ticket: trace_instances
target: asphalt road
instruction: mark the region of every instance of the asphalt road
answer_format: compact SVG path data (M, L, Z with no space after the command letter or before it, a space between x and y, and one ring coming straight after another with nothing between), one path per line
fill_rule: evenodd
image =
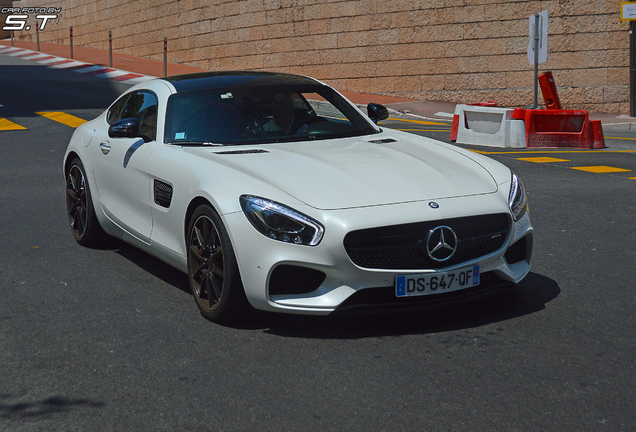
M611 151L636 149L629 140L608 140L609 152L498 152L489 155L511 167L523 180L528 192L536 242L533 272L514 290L465 305L417 313L333 318L263 315L241 327L218 326L201 317L190 294L186 276L131 247L115 241L103 250L77 246L66 223L62 155L74 129L34 113L44 111L63 111L85 119L97 116L122 89L97 79L0 56L0 116L27 129L0 131L0 431L114 431L129 430L208 431L242 430L487 431L627 431L636 430L636 291L636 179L636 153ZM604 165L632 171L594 173L575 168ZM448 132L425 132L431 125L421 125L416 133L448 139ZM540 162L519 159L548 156L562 161Z

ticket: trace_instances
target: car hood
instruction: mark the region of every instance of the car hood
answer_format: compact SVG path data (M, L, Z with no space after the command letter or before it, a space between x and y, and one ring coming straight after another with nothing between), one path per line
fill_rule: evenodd
M259 179L289 194L312 207L320 209L339 209L438 199L471 195L494 193L498 190L496 182L486 169L471 158L432 140L415 136L411 138L390 138L383 134L345 139L248 146L215 148L191 148L193 152L242 172L251 177ZM258 191L246 189L244 193L258 195Z

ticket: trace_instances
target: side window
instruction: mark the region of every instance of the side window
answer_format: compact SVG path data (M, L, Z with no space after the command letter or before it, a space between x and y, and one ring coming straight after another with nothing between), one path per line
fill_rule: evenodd
M123 118L120 114L124 105L130 96L131 95L127 94L115 102L112 106L109 111L107 121L109 125Z
M140 132L153 140L156 139L157 111L157 99L154 93L147 91L138 91L130 94L122 98L114 104L109 113L108 121L110 125L115 121L127 118L137 118L140 123Z
M154 93L142 91L136 94L135 108L139 107L134 115L130 115L127 117L136 117L140 123L140 132L153 140L156 140L157 118L157 106L158 104L157 99Z

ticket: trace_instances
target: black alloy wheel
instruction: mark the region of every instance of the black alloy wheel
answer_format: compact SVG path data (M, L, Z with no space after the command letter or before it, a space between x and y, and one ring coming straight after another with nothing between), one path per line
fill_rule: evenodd
M212 208L206 205L202 205L196 209L192 217L188 231L188 249L187 257L190 286L197 305L202 314L208 319L215 322L224 322L237 319L248 309L248 303L246 299L238 271L238 267L228 234L220 218Z
M71 164L66 174L66 196L67 212L70 228L77 242L84 246L93 246L99 244L103 239L105 235L96 217L93 205L84 167L79 159L74 159Z

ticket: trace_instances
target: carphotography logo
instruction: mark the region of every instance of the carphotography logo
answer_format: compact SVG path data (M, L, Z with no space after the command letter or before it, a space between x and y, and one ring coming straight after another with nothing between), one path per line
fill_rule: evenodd
M7 31L20 31L24 30L29 31L32 27L26 23L30 15L35 15L36 20L41 20L39 24L39 29L40 31L44 30L48 21L52 19L57 19L62 9L61 7L25 7L21 8L11 7L5 7L0 10L0 14L7 14L2 30Z

